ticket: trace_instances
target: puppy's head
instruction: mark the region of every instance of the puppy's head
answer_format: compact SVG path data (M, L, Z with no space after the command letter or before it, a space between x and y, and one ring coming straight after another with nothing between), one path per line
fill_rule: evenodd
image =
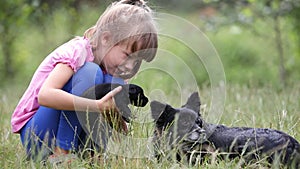
M130 104L131 104L138 107L144 107L148 102L148 98L144 95L144 91L143 90L140 86L133 84L125 84L127 85L122 85L122 90L118 93L114 97L116 105L121 112L122 114L123 119L127 122L129 122L131 117L131 111L128 106Z
M144 95L144 91L143 90L140 86L133 84L129 84L128 86L128 90L130 102L132 105L140 107L144 107L148 102L148 98Z
M189 98L186 104L179 108L174 108L170 105L161 103L157 101L152 101L150 105L151 109L152 117L156 124L156 131L158 135L163 136L167 136L169 139L169 143L177 143L182 140L186 144L192 143L199 142L199 140L204 139L204 132L202 124L202 120L200 114L200 99L198 93L194 92Z

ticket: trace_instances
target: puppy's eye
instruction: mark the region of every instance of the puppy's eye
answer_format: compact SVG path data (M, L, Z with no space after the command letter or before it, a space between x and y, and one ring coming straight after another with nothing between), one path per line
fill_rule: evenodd
M138 91L134 88L130 88L129 92L132 93L136 93Z
M197 124L201 127L202 127L202 121L199 117L195 122Z

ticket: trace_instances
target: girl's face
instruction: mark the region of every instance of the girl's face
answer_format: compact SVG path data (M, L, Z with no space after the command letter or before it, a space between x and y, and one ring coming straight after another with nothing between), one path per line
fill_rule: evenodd
M121 44L114 46L107 52L102 61L101 64L105 69L108 73L116 77L119 77L124 79L128 79L134 76L137 72L140 67L143 58L142 57L138 57L136 54L131 52L130 47L128 47L128 45L124 43L125 44Z

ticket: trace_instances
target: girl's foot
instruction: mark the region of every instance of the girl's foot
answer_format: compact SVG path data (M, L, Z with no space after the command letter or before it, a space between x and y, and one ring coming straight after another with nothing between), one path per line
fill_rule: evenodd
M53 154L48 157L48 162L53 166L57 166L63 164L69 165L73 162L71 161L74 161L78 159L77 155L73 154L62 154L56 155L58 154Z
M72 161L73 161L77 159L77 156L75 154L71 154L70 151L62 149L58 147L56 147L54 151L54 154L53 154L48 157L48 161L51 165L56 166L61 164L65 164L70 165Z

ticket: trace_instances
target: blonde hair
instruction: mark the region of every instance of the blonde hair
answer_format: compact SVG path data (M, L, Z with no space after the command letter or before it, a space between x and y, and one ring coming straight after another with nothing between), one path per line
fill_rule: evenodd
M144 60L148 62L152 61L156 54L158 43L156 26L153 17L153 12L146 4L143 0L120 0L122 1L115 2L110 5L100 17L95 25L85 31L84 36L89 39L91 44L93 48L97 48L103 32L107 32L107 31L111 33L112 44L115 45L126 43L130 46L132 52L140 51L138 55L143 57Z

